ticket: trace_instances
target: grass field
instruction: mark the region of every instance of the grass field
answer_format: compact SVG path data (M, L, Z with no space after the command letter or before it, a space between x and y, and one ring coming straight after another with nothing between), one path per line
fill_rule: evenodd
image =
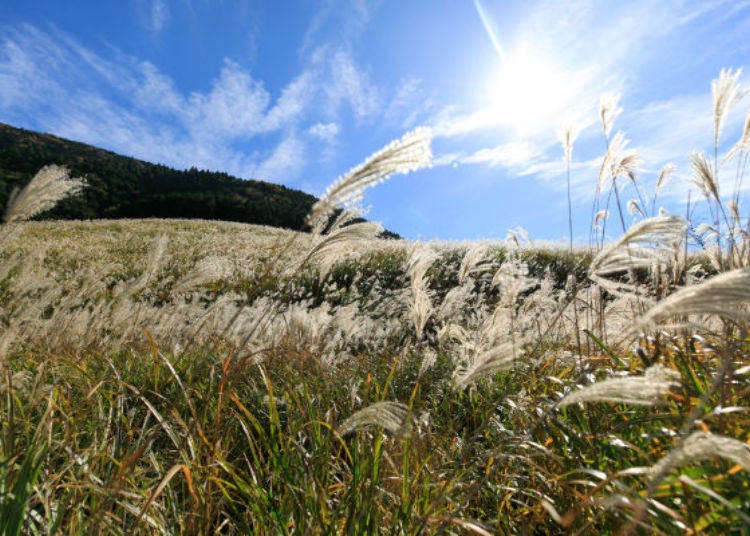
M717 157L691 156L691 163L713 220L700 227L677 216L641 214L619 239L605 243L595 230L589 247L541 248L513 236L501 243L444 244L378 240L374 223L347 224L348 211L332 222L334 207L356 200L366 186L429 161L429 132L416 131L395 142L337 181L312 211L310 235L240 224L170 220L24 223L41 205L22 192L6 213L0 244L0 288L2 337L0 527L3 533L162 534L327 534L746 533L750 528L750 370L747 303L750 299L748 224L740 216L740 195L718 195L718 175L723 165ZM634 172L635 156L610 134L603 114L608 145L597 192L603 199ZM50 201L80 187L58 173L34 193ZM743 138L731 157L745 160L750 143ZM612 209L622 211L618 192Z

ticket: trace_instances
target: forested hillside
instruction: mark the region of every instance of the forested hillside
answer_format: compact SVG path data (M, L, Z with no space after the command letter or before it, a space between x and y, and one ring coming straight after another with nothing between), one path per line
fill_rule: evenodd
M313 196L300 191L256 180L242 180L223 173L191 169L181 171L123 156L88 145L63 139L50 135L16 128L0 123L0 209L4 209L13 187L25 185L40 168L49 164L66 165L71 171L71 175L84 177L88 185L81 195L64 201L55 208L41 216L66 219L129 218L190 218L211 219L252 223L295 229L303 228L305 216L315 201Z

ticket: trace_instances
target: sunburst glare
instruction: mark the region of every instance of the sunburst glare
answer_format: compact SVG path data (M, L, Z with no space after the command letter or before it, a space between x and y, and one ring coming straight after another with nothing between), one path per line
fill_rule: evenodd
M549 60L529 49L521 49L513 52L503 54L499 66L489 81L488 93L489 109L495 121L502 126L506 126L521 134L529 134L560 121L562 115L571 113L569 109L574 104L577 88L572 75L558 68Z

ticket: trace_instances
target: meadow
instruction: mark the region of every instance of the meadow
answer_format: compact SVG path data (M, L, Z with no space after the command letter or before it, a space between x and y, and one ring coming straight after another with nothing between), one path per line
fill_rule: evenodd
M308 216L310 234L244 224L176 220L26 221L85 186L58 167L46 167L9 203L0 233L0 353L3 367L0 385L0 529L3 534L517 534L748 533L750 529L750 340L747 333L750 296L750 220L741 217L743 182L750 149L750 121L730 152L719 154L720 134L739 92L737 72L723 71L714 84L714 155L693 154L688 158L709 219L701 222L656 211L657 195L671 169L665 169L648 197L637 174L639 159L620 132L611 135L618 102L601 103L602 128L608 149L602 160L589 245L538 246L512 232L505 241L456 244L379 239L380 225L355 219L357 211L335 209L356 203L366 186L430 164L430 130L417 128L335 181ZM608 209L623 231L619 239L604 241ZM569 166L575 136L569 128L561 138ZM733 191L721 192L722 175L735 178ZM639 198L624 204L625 191Z

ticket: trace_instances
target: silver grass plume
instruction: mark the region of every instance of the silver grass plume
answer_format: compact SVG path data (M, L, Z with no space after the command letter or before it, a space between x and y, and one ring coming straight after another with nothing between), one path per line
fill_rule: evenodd
M234 267L229 258L218 256L209 256L198 261L195 265L186 275L179 279L173 289L174 292L182 292L195 289L199 286L207 283L231 278L234 274Z
M742 68L736 70L728 69L722 69L718 78L712 81L711 86L713 102L714 128L714 140L715 146L718 146L718 141L725 122L730 110L738 101L742 99L745 93L741 88L739 84L739 78L742 73Z
M659 193L666 183L668 178L675 171L676 167L673 163L667 163L662 169L658 177L655 189L655 196Z
M574 123L566 123L558 133L558 139L562 146L564 153L564 159L566 163L571 163L572 155L573 146L579 134L579 129Z
M603 191L605 184L609 181L613 181L618 177L623 176L627 176L633 179L640 164L640 157L636 151L627 148L628 142L623 132L619 130L611 141L603 160L599 175L598 186L599 191Z
M646 215L643 209L639 205L637 200L632 199L627 202L626 206L628 211L630 215L635 215L637 214L644 218Z
M489 350L474 356L470 363L466 366L461 366L456 369L453 376L454 386L460 390L487 376L496 372L509 369L515 364L515 351L513 342L505 342Z
M506 307L514 307L518 298L522 293L536 285L537 281L536 279L528 277L529 273L528 264L513 257L499 266L493 277L491 284L492 287L499 287L500 291L500 304Z
M433 308L431 300L426 288L425 280L420 280L418 284L412 284L412 301L410 304L410 313L417 337L421 338L428 320L433 312Z
M338 433L343 436L349 435L359 430L368 429L379 426L395 435L397 435L408 432L408 424L407 419L409 412L408 406L400 402L384 401L375 403L354 413L338 426Z
M600 97L599 115L600 117L605 138L609 138L614 121L623 111L621 107L619 107L620 95L618 94L605 94Z
M62 199L80 192L85 187L85 181L80 178L71 179L67 168L55 165L49 165L40 169L27 185L21 190L14 190L9 199L3 218L4 223L12 223L27 220L40 213L53 207Z
M469 345L472 338L472 336L467 329L457 324L452 323L444 326L438 331L438 339L441 343L446 340L454 339L458 341L461 345L465 347Z
M405 174L431 165L432 155L430 145L433 131L426 127L419 127L406 134L401 138L392 142L338 179L331 185L323 196L315 203L308 217L308 222L316 231L324 227L330 214L336 207L351 204L361 200L364 189L383 181L393 174L400 173Z
M747 116L746 116L742 134L739 140L726 155L722 162L722 165L732 158L738 153L750 149L750 113L749 111Z
M570 168L572 156L573 145L578 135L578 129L571 123L567 123L563 128L559 135L560 140L564 151L564 160L566 167L567 191L569 238L569 251L573 252L573 221L572 212L571 189L571 172Z
M589 385L567 395L558 403L558 407L562 407L579 402L610 402L627 404L651 406L659 402L662 397L668 393L671 387L679 385L680 374L661 365L657 364L648 368L642 376L634 376L618 378L612 378Z
M426 272L430 268L437 258L437 254L430 248L422 246L417 246L412 252L408 264L407 270L410 280L410 284L412 300L410 304L410 313L412 321L414 325L417 337L421 338L426 324L433 311L432 303L427 288Z
M706 199L714 199L720 202L719 186L712 167L704 153L694 152L690 156L690 163L693 173L692 181L700 190Z
M605 276L637 268L651 268L655 262L662 264L666 263L666 259L677 254L687 229L687 222L679 216L658 216L643 220L630 228L625 234L609 247L598 254L592 262L589 268L589 277L598 283L602 283Z
M407 263L407 272L409 277L412 281L424 279L426 277L426 273L438 258L437 254L431 247L421 244L416 244L411 253Z
M435 313L437 318L443 323L452 321L452 320L466 316L467 307L470 303L474 303L474 297L472 296L474 288L473 279L467 278L464 282L451 288L444 297Z
M327 273L336 261L356 250L358 245L376 239L383 230L382 225L372 222L361 222L338 228L329 234L323 236L319 243L314 246L304 261L303 265L309 261L315 262L323 275Z
M593 227L598 228L596 227L600 227L600 223L604 221L608 218L609 214L609 211L605 209L598 211L595 215L593 223Z
M162 266L169 240L166 234L159 234L154 240L153 244L150 249L148 257L146 261L146 266L141 276L129 289L130 292L134 293L146 287L154 278L160 266Z
M358 208L349 208L341 211L334 221L327 230L325 234L330 234L339 229L343 228L347 224L358 218L363 218L363 212Z
M739 225L741 221L741 217L740 215L738 202L734 199L732 199L727 202L727 208L732 219L735 225Z
M489 250L489 245L481 243L477 243L469 248L464 255L457 274L458 278L459 284L463 284L471 273L477 270L478 266L485 258Z
M704 431L697 431L688 436L681 445L671 451L649 470L654 474L664 475L671 469L689 462L695 462L713 458L717 456L731 461L741 466L745 471L750 472L750 445L738 440Z
M747 320L750 316L745 306L750 302L750 268L732 270L713 277L699 284L683 288L661 301L638 320L633 327L633 331L644 330L666 318L674 315L707 314L714 314L741 320Z
M695 235L701 237L702 240L707 241L714 239L719 235L719 231L712 225L707 223L701 223L695 227L694 231Z

